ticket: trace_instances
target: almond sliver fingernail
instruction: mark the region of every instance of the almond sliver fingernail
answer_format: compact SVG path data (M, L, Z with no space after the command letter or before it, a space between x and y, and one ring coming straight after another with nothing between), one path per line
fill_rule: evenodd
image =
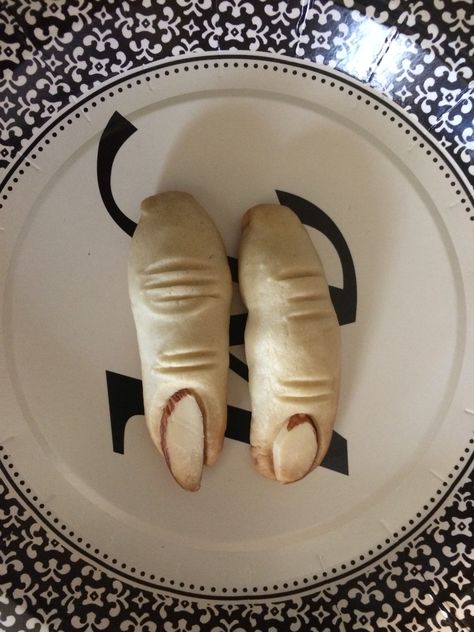
M188 491L199 491L202 474L204 458L204 424L202 412L194 396L185 388L173 394L168 400L163 412L161 423L161 446L168 468L178 484Z
M273 462L276 479L282 483L290 483L299 480L310 472L315 461L318 447L317 436L313 422L310 416L305 414L297 414L291 416L287 423L283 426L277 435L273 444Z

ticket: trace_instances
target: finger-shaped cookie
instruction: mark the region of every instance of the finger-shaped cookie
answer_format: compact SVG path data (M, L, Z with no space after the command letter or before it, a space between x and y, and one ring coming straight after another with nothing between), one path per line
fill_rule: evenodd
M129 292L136 328L142 373L145 414L147 425L154 444L163 455L173 476L183 488L194 491L200 488L203 464L213 464L222 448L227 418L227 382L229 355L228 336L232 282L222 239L206 212L190 194L177 192L167 192L147 198L141 205L141 216L133 237L129 260Z
M239 261L239 279L241 294L248 311L245 342L252 410L251 429L251 451L258 471L265 476L286 483L299 480L321 463L329 446L336 414L340 380L340 332L321 262L307 231L293 211L280 205L260 205L248 210L243 219Z

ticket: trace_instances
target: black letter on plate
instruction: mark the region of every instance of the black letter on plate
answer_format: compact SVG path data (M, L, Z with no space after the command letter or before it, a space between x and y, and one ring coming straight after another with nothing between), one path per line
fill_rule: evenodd
M331 241L337 252L341 263L343 275L343 288L329 287L331 297L340 325L353 323L356 319L357 297L357 287L355 269L349 248L340 230L331 218L319 208L301 197L282 191L276 191L280 204L288 207L296 213L303 224L310 226L321 232Z
M298 196L282 191L276 191L280 203L289 207L295 212L303 223L320 231L332 242L339 256L343 272L343 289L330 286L330 294L340 325L354 322L356 317L357 289L354 265L347 243L335 223L318 207ZM122 212L115 201L111 187L111 180L113 163L120 148L138 128L116 111L110 119L100 138L97 157L97 177L99 190L105 207L112 219L128 236L132 236L137 225ZM130 417L144 415L142 385L141 380L106 371L108 392L113 452L124 454L124 438L126 425ZM250 422L250 412L236 407L228 406L228 424L225 436L249 444ZM347 441L335 431L331 444L322 466L344 474L348 474ZM231 315L229 337L231 346L243 344L247 314ZM248 369L245 363L231 353L229 362L231 370L248 382ZM238 260L233 257L228 257L233 282L238 284Z
M140 380L112 372L106 371L113 446L113 452L124 454L124 439L125 425L130 417L144 414L144 407L142 389L142 384ZM233 406L228 406L228 421L226 431L226 437L245 443L250 443L250 412ZM348 462L347 443L346 439L334 431L332 439L327 455L321 465L324 467L343 474L348 474Z
M118 225L123 230L130 236L132 236L137 225L122 212L116 203L111 188L111 177L114 160L119 150L124 143L133 133L137 131L137 128L119 113L115 112L110 119L100 138L97 157L97 177L99 190L105 207L112 218Z

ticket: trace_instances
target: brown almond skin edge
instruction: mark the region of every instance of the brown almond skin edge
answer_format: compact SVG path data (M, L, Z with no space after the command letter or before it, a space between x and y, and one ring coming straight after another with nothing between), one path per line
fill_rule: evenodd
M272 454L268 453L262 454L257 446L251 446L251 453L257 469L260 474L271 480L277 480L274 471ZM287 430L290 431L300 424L310 422L316 435L317 440L319 445L317 429L313 419L311 416L304 413L294 413L289 419L287 423ZM300 478L293 481L280 484L288 485L300 481L317 468L319 456L319 448L318 448L315 459L313 463L306 473Z
M174 393L168 400L166 405L163 410L160 425L160 434L161 446L166 463L169 470L175 481L185 490L194 492L200 490L200 482L194 487L185 487L175 476L172 469L166 440L166 433L169 419L176 405L180 400L189 395L193 396L190 390L185 388ZM205 450L205 440L204 442L204 452ZM203 453L203 465L204 463L204 455Z

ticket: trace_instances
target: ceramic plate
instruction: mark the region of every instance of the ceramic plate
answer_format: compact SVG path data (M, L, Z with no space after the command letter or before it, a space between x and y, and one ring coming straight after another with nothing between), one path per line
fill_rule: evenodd
M265 55L209 54L151 65L107 83L60 114L38 135L7 177L8 203L16 212L5 216L2 238L2 295L4 346L2 353L2 469L19 509L26 505L37 525L37 539L45 531L58 562L51 566L32 542L21 555L38 559L34 567L48 564L52 581L71 574L94 581L96 599L120 593L143 595L145 613L158 607L149 594L180 602L198 599L239 602L284 599L330 588L352 577L367 577L416 534L423 534L442 503L464 483L473 414L473 255L469 189L460 170L424 130L395 105L354 80L328 68ZM248 448L250 413L243 336L245 316L235 282L231 331L228 439L216 467L206 468L200 493L188 494L175 485L150 441L144 424L138 352L127 292L126 270L128 250L142 197L168 189L189 190L205 205L220 231L235 272L241 213L258 201L288 204L302 219L322 257L342 331L343 383L335 436L323 467L297 484L284 487L258 477L252 466Z

